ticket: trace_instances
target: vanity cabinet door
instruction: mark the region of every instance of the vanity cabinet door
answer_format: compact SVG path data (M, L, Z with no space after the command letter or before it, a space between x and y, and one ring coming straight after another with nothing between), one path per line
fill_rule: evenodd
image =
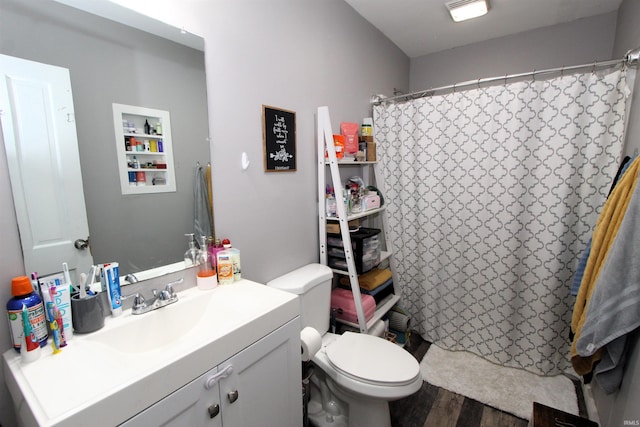
M220 381L220 395L223 423L224 427L243 427L250 426L271 427L302 426L301 366L300 361L299 318L296 318L218 366L221 371L233 365L233 373L228 377Z
M222 427L279 427L298 426L302 424L301 368L300 361L299 318L295 318L206 373L145 410L121 425L127 427L147 427L152 426L175 427Z
M222 417L220 411L219 379L228 373L220 373L216 367L206 373L145 410L121 425L128 427L147 427L151 426L174 427L182 427L186 426L195 427L205 426L210 427L222 427Z

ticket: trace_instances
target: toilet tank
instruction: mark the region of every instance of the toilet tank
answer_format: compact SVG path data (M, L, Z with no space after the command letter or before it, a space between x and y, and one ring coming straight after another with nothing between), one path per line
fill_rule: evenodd
M302 328L309 326L317 330L321 335L329 330L331 285L333 274L330 268L321 264L309 264L270 281L266 284L268 286L299 295L300 315Z

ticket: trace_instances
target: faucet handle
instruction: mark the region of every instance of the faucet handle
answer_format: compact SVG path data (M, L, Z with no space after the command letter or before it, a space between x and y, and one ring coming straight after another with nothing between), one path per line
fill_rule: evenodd
M121 299L124 300L128 299L132 297L134 298L133 301L133 306L134 308L138 308L144 306L146 301L142 294L138 292L135 292L137 293L126 295L121 295Z
M182 283L184 279L182 278L178 280L173 282L168 283L165 287L165 290L162 292L167 292L171 298L172 297L176 295L176 294L173 288L174 285Z

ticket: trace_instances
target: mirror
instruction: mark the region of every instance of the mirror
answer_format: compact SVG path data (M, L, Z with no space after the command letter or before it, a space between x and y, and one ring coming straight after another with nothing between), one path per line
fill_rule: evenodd
M210 154L203 41L189 34L182 34L193 47L199 43L201 50L186 46L128 26L55 2L25 2L17 0L3 0L0 4L0 53L70 69L75 112L75 118L91 246L94 263L119 262L121 276L181 262L188 243L184 233L193 233L195 164L206 166L210 159ZM169 111L172 129L173 149L176 178L176 191L168 193L121 195L112 108L113 103L139 106ZM152 23L180 36L178 30L120 7L120 12Z

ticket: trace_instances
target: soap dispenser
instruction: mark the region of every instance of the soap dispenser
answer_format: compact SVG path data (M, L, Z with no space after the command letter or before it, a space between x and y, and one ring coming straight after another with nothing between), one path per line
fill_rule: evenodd
M207 236L201 236L201 242L200 249L198 253L198 264L199 268L197 276L197 287L203 290L214 289L217 285L217 275L215 270L212 266L211 257L208 250L207 243Z
M184 235L188 237L188 248L184 255L185 268L187 268L198 265L198 251L195 246L194 233L189 233Z

